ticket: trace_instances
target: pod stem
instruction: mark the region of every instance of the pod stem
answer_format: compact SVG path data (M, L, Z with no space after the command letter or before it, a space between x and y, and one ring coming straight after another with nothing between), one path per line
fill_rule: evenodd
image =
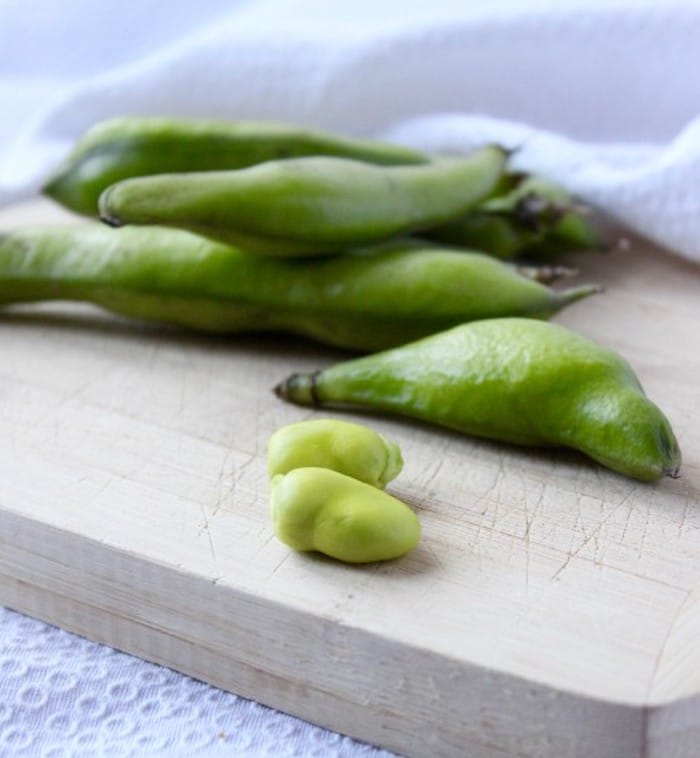
M570 288L557 292L557 298L558 302L562 307L570 304L594 294L598 294L604 292L604 288L602 285L592 284Z
M294 373L278 384L274 388L274 393L280 398L286 401L305 406L310 406L316 408L322 404L317 392L317 382L320 370L309 373Z

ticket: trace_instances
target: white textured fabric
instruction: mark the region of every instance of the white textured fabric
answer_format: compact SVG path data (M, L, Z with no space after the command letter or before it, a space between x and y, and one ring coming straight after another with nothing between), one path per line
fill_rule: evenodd
M430 150L467 150L488 140L519 147L514 159L518 166L548 174L638 231L693 259L700 260L700 7L698 0L492 0L488 2L405 0L208 0L204 3L112 0L0 0L0 204L30 196L80 133L99 120L126 113L291 121L350 133L387 138ZM383 755L377 751L14 614L0 611L0 755L276 755Z
M519 146L516 165L549 174L637 231L691 258L700 259L700 3L695 0L496 0L484 4L459 0L334 0L210 0L206 3L168 2L166 11L160 0L119 1L4 0L0 5L0 101L4 106L0 127L0 204L32 193L78 135L98 120L125 113L277 119L393 139L424 148L466 150L486 139Z
M0 608L0 757L23 756L30 758L78 758L86 756L189 758L196 756L217 756L293 758L392 758L390 753L319 728L170 671L88 641L58 629Z

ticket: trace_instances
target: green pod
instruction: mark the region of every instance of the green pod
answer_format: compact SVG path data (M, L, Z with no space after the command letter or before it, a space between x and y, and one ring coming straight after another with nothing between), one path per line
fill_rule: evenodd
M319 157L270 162L237 171L161 175L124 180L108 188L99 198L100 216L109 225L152 224L185 229L269 256L325 255L386 240L443 223L460 216L484 199L498 182L505 166L506 152L491 145L463 158L443 159L416 166L377 166L353 160Z
M563 187L541 177L532 175L526 177L513 191L503 198L494 198L485 204L484 208L492 212L510 214L510 218L522 229L530 229L533 233L533 239L525 241L519 254L533 257L594 249L601 247L601 241L597 232L589 220L589 208L575 200Z
M403 503L380 489L330 469L316 467L296 468L285 475L277 474L271 481L271 511L276 537L297 551L316 551L345 562L362 563L387 560L397 558L414 548L420 537L420 525L413 511Z
M271 160L321 155L354 159L382 165L423 163L428 157L409 148L363 139L344 138L287 124L162 118L124 117L99 123L83 136L45 184L43 192L71 210L91 216L97 216L99 195L110 185L127 178L157 174L240 169Z
M665 475L676 477L682 457L669 423L657 406L647 398L630 366L620 356L558 325L524 319L508 318L469 323L399 348L339 364L312 374L294 374L276 388L277 395L292 402L318 407L335 406L375 409L410 416L477 436L525 445L569 447L580 451L613 470L641 480L653 480Z
M563 187L536 175L524 174L511 182L511 187L506 191L487 199L481 206L487 212L511 214L518 217L523 222L534 226L546 222L548 217L552 215L559 215L556 209L569 207L573 201L572 196Z
M543 318L598 289L590 285L556 291L518 273L514 268L483 255L416 247L414 242L346 256L295 261L276 260L255 255L184 232L159 228L127 228L114 231L94 223L78 227L40 228L12 232L0 237L0 304L49 300L81 300L126 316L219 333L279 331L307 336L325 343L349 349L368 351L398 345L469 320L516 314Z
M587 218L587 208L574 203L572 198L562 187L535 176L528 176L508 192L491 197L467 215L450 223L428 231L424 236L441 243L480 250L504 260L520 257L543 257L561 253L572 252L600 247L599 237Z
M564 253L597 249L601 249L603 245L597 232L582 212L573 209L565 212L541 239L530 244L523 249L522 254L533 258L543 258Z
M271 478L278 474L285 474L296 468L313 467L328 468L382 489L401 472L403 462L399 446L366 426L334 419L313 419L285 426L275 432L268 443L268 473Z
M462 247L481 251L499 259L508 260L522 255L527 248L541 242L545 233L526 228L512 217L477 209L459 220L430 231L425 235L426 238L447 245Z

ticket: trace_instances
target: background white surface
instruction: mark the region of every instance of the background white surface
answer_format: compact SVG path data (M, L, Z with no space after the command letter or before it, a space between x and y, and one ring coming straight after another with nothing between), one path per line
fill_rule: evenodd
M0 204L31 194L77 136L98 120L125 113L288 120L346 132L389 138L427 149L466 150L487 139L519 147L516 165L548 174L634 229L688 257L700 258L700 4L695 0L491 0L487 3L413 0L251 0L168 3L166 12L157 0L137 2L33 0L0 0L0 101L4 106L0 125Z
M283 120L395 140L430 150L465 150L493 139L518 148L517 166L546 173L643 234L688 257L700 258L700 2L676 0L492 0L488 3L411 0L247 0L100 2L90 0L0 0L0 205L32 195L79 134L96 121L125 113ZM195 754L355 756L380 752L0 609L0 755Z

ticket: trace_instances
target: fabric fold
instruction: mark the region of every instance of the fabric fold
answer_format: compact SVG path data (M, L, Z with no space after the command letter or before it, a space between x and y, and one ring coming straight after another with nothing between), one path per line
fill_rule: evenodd
M31 196L78 137L97 121L124 114L286 121L352 134L383 138L434 151L466 152L479 143L498 141L519 148L514 165L550 176L634 231L700 262L700 104L700 5L678 0L659 5L639 0L496 1L486 7L449 0L431 7L417 0L393 0L328 3L317 0L268 0L211 7L204 18L176 1L173 18L151 33L142 30L132 39L124 33L126 22L117 25L122 35L120 52L94 11L70 16L70 38L103 37L111 65L99 65L99 42L85 46L83 66L57 64L70 42L44 33L45 49L13 47L15 58L5 65L13 79L0 77L7 121L0 132L0 205ZM11 2L0 7L0 30L11 13L13 28L19 28L18 13L30 28L33 9ZM42 71L51 87L36 85ZM127 6L141 25L145 17ZM107 18L115 8L107 2Z

